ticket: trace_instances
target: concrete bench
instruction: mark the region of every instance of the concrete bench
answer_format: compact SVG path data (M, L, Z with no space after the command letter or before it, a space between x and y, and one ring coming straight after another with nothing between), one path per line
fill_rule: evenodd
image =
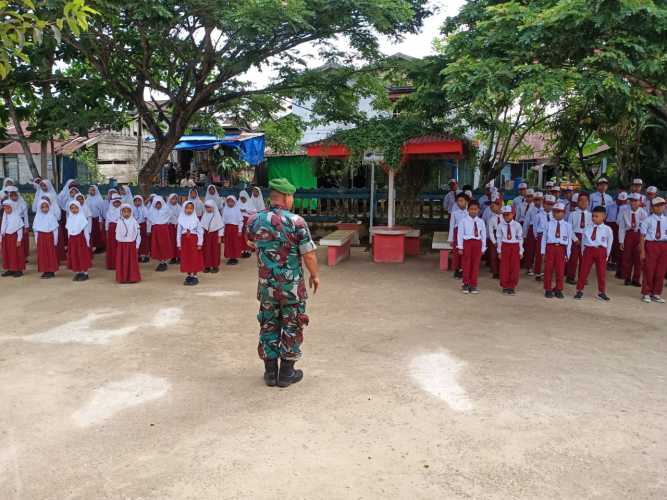
M421 234L420 230L416 229L412 229L406 233L405 238L405 252L406 256L418 256L420 253L420 238Z
M432 249L440 251L440 271L447 271L449 267L449 255L452 250L452 246L448 239L448 232L434 232L432 244Z
M356 231L350 230L338 230L331 233L320 240L320 245L328 247L327 250L327 262L329 267L333 267L343 260L350 257L350 249L352 241Z

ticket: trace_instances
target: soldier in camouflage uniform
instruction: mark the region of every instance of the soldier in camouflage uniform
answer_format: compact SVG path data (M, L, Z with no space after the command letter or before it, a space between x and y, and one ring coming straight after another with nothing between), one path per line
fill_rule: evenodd
M293 368L295 362L301 358L301 344L303 340L303 330L309 321L306 310L307 291L304 278L303 263L309 269L309 285L316 293L319 283L316 248L304 218L290 212L293 202L293 195L296 189L285 179L275 179L270 182L271 194L271 208L252 215L246 227L246 233L249 244L257 249L259 276L257 297L260 303L258 318L260 329L258 352L265 365L264 379L267 385L285 387L302 380L303 372Z

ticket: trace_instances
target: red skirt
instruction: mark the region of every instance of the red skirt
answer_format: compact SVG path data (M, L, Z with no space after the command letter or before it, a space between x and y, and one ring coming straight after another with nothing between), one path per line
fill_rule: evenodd
M203 252L197 248L197 235L191 233L181 235L181 240L180 259L181 257L180 268L181 272L186 273L198 273L204 270L204 263Z
M244 252L251 252L252 250L248 243L245 233L245 232L241 235L241 251ZM243 221L244 227L247 227L247 222L248 224L249 217L243 217Z
M204 268L217 268L220 266L221 256L220 237L218 231L209 232L205 230L204 235L203 253L204 255Z
M22 242L21 242L24 259L27 261L30 253L30 234L29 230L25 229L23 235Z
M37 268L38 272L43 273L49 272L54 273L58 271L59 267L59 262L58 258L57 247L54 243L53 232L39 232L37 240Z
M180 251L177 246L177 225L173 224L169 224L170 234L171 239L172 243L172 253L174 258L176 258L180 257Z
M57 249L57 253L59 262L67 262L67 249L66 251L68 235L66 228L66 216L64 213L61 215L61 219L59 223L59 233Z
M116 281L119 283L135 283L141 281L141 277L138 260L138 254L135 242L117 242L116 255Z
M150 254L153 259L161 261L165 261L174 258L174 249L175 244L172 239L171 224L160 224L152 226L150 243L151 245Z
M25 270L25 257L23 253L23 247L18 242L18 233L11 234L5 234L2 238L2 255L3 269L16 272Z
M236 259L240 258L242 247L242 235L239 234L237 225L230 224L226 224L224 231L224 257L228 259Z
M140 225L140 232L141 238L140 247L138 253L142 256L150 256L150 238L147 232L147 222L143 222L138 225Z
M75 236L69 236L68 240L67 263L67 267L74 272L78 273L83 272L87 272L91 266L92 260L90 249L86 241L84 233L81 233Z
M106 239L104 229L98 217L93 217L91 221L91 246L96 250L101 250L105 248Z
M115 269L117 248L117 243L115 234L116 228L117 223L111 222L107 231L106 258L106 269L111 270Z

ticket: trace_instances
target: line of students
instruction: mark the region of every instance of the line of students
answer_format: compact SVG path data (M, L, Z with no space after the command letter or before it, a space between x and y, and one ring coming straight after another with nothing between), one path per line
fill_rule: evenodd
M452 265L455 278L462 278L462 292L469 294L479 294L478 281L481 258L485 255L494 278L499 280L503 293L513 295L518 285L522 263L527 270L527 274L544 283L545 298L564 298L564 282L577 286L574 298L581 299L590 273L595 264L598 290L597 299L608 301L606 278L607 265L616 249L617 274L629 285L641 286L642 302L665 303L661 296L667 271L667 217L665 213L665 200L654 194L644 197L636 189L629 194L621 192L616 202L601 189L595 198L596 202L603 199L605 206L597 205L591 209L591 197L586 193L575 193L568 199L557 199L558 190L549 185L550 195L528 189L524 183L520 188L521 194L509 205L505 205L500 194L492 190L484 201L485 208L467 192L458 192L451 208L449 239L453 246ZM610 207L615 207L613 224L617 227L605 223ZM617 239L621 242L615 248L614 243ZM648 204L647 209L641 207L642 203Z
M43 279L53 278L64 260L74 275L74 281L86 281L94 253L105 253L105 268L116 271L116 280L120 283L135 283L141 281L140 263L148 262L152 258L158 261L157 272L167 271L168 263L179 263L181 272L186 274L185 285L194 285L198 283L197 273L218 273L221 260L221 238L225 240L224 255L229 265L237 264L240 257L248 257L252 254L243 236L244 221L256 211L265 209L261 191L254 187L252 198L245 190L240 193L240 202L233 196L222 199L213 185L208 186L205 201L200 200L196 190L191 190L183 206L179 206L177 194L170 195L167 203L161 196L151 195L146 201L140 196L133 196L127 187L110 190L105 201L96 186L91 186L86 199L73 181L68 181L60 194L56 193L49 181L38 179L36 183L33 229L37 250L37 268ZM0 242L2 249L3 276L22 277L30 249L27 244L29 237L28 209L14 184L9 178L3 186L2 219Z

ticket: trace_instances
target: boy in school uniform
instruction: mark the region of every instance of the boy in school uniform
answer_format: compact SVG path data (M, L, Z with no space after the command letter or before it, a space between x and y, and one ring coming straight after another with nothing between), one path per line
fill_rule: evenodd
M524 203L526 202L526 198L528 189L527 183L521 182L518 187L518 191L519 195L515 197L512 201L512 206L515 210L515 219L520 222L521 219L521 215L518 211L524 208ZM527 210L527 204L524 209Z
M524 253L523 244L523 236L522 225L514 220L514 212L511 206L504 206L502 210L503 220L497 225L495 238L497 243L497 250L500 262L500 285L504 294L513 295L518 284L520 273L520 263Z
M534 272L536 281L541 281L543 276L542 269L543 259L543 255L541 251L543 235L547 225L553 218L552 209L556 202L556 197L552 195L547 195L544 197L543 210L538 213L534 225L534 229L536 241L535 259L533 272Z
M523 225L526 216L529 209L533 203L535 193L533 189L525 189L525 190L520 190L520 194L523 191L526 193L524 195L516 197L513 201L512 205L514 212L514 220Z
M555 298L563 299L564 278L566 262L570 257L573 233L570 224L564 219L565 211L565 205L561 202L554 204L553 211L553 218L547 223L542 236L541 245L541 253L544 257L544 289L546 298ZM552 278L555 273L555 288L551 286Z
M493 279L499 279L499 261L497 249L496 232L498 226L502 220L502 213L503 201L499 194L493 200L486 218L485 218L487 233L487 261L492 273Z
M570 224L574 233L574 239L571 252L571 256L567 263L566 276L566 282L569 284L577 284L576 280L582 255L581 243L583 239L583 234L586 228L592 226L592 219L591 212L588 211L589 199L587 193L581 193L575 194L577 206L575 210L571 213L568 221Z
M628 197L627 192L620 192L617 196L615 203L607 207L607 217L606 224L611 227L614 237L614 243L610 260L613 265L611 268L616 270L616 278L622 278L622 259L620 246L621 242L619 238L619 227L618 222L620 218L621 209L626 206Z
M486 227L483 221L479 216L480 208L479 202L472 200L468 206L468 215L461 220L458 225L457 238L457 246L458 252L462 255L463 277L463 281L462 292L468 294L479 294L478 279L481 257L486 250Z
M604 223L606 212L603 207L599 206L593 209L592 216L592 225L585 228L581 242L582 248L581 266L580 264L577 286L577 290L574 299L583 299L583 291L591 269L594 263L596 268L598 291L597 299L604 301L609 301L610 299L606 294L606 266L613 244L613 234L611 228Z
M523 231L525 242L525 260L524 264L527 268L529 277L534 275L533 268L537 247L537 241L534 227L539 213L543 211L542 204L544 198L543 193L538 191L534 195L533 205L527 211L523 225Z
M622 253L621 274L625 281L626 286L631 286L641 287L641 281L642 263L640 253L640 232L641 224L648 216L647 212L641 207L641 195L638 193L630 193L630 203L629 208L621 211L619 215L619 229L618 234L620 246Z
M646 196L641 193L643 186L643 180L639 178L635 178L632 182L629 194L636 193L640 196L640 205L642 208L646 207Z
M609 206L613 205L614 202L612 197L607 193L608 187L608 180L605 178L601 178L596 182L597 191L592 193L589 198L589 210L593 211L593 208L600 206L605 209L606 213Z
M652 210L652 202L657 196L658 190L656 186L649 186L646 190L646 196L645 196L643 208L649 212Z
M665 200L659 196L652 199L652 214L642 222L640 242L641 258L644 263L644 275L642 287L642 301L646 303L652 302L664 304L665 300L661 296L667 271L667 217L665 213Z
M456 196L455 200L456 202L450 213L450 224L448 236L448 241L454 248L458 239L458 225L463 218L467 216L467 207L469 199L467 195L463 192L459 192ZM452 258L451 267L454 272L454 278L461 278L463 274L461 268L461 257L458 252L452 252Z

